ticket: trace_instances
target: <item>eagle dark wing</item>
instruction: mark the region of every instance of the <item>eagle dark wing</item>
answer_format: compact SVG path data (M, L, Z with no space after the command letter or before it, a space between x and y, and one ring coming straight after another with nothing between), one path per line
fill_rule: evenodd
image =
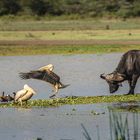
M45 73L47 74L43 77L47 79L48 78L52 79L57 82L60 82L60 77L58 75L51 71Z
M40 71L31 71L27 73L20 73L19 76L20 74L20 78L25 79L29 79L33 78L34 79L38 79L42 80L43 78L43 73Z
M55 85L55 84L60 82L60 77L53 72L51 71L47 72L49 71L30 71L32 72L24 73L20 73L20 77L23 79L31 79L29 78L35 79L42 80L50 83L54 85Z

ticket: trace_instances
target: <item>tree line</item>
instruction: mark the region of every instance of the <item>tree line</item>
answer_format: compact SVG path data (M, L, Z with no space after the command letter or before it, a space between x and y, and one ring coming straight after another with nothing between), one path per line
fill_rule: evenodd
M13 15L36 15L40 16L49 15L55 16L68 15L73 15L75 14L81 16L85 16L94 17L103 16L110 15L108 16L127 17L136 17L140 16L140 4L139 0L0 0L0 16L12 14Z

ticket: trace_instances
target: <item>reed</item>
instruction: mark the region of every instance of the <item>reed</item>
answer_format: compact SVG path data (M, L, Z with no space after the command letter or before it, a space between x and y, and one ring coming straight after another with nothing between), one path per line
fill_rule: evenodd
M84 136L86 140L92 140L87 130L83 124L81 124L82 129L84 130L83 135Z
M138 113L133 113L132 116L132 121L128 120L130 119L128 113L125 113L125 114L121 112L115 111L111 109L111 111L109 108L109 112L110 126L110 136L111 140L138 140L139 138L139 132L138 134L139 130L138 125L139 124L138 117Z

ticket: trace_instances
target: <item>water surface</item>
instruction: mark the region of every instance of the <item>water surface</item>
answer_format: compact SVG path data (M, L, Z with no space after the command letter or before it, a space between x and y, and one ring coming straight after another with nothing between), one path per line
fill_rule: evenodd
M120 132L117 126L122 125L126 125L126 120L129 119L124 135L131 140L135 140L138 139L139 122L140 116L138 112L130 112L131 107L121 112L116 111L112 111L109 107L118 107L118 105L122 105L122 103L118 104L109 104L75 105L74 106L66 105L61 107L49 108L33 108L29 109L19 108L0 108L0 133L1 139L8 140L34 140L38 138L42 138L44 140L85 140L84 134L85 132L84 127L92 139L97 140L115 140L117 136L114 132L118 131L118 135L120 135ZM1 77L0 84L0 92L4 91L8 94L18 90L22 89L24 84L28 84L37 91L37 95L32 98L37 99L43 99L48 98L52 91L52 86L45 82L37 80L21 80L19 77L19 72L27 72L31 70L35 70L43 66L51 63L55 66L54 71L60 76L63 83L66 84L72 84L66 88L59 91L58 97L73 96L92 96L109 95L108 86L106 82L100 78L100 73L109 73L113 71L116 67L119 61L122 54L120 53L113 53L115 54L89 55L62 55L20 56L16 56L0 57L0 66L1 68L0 73ZM115 94L123 94L128 92L128 87L127 82L124 82L122 87ZM136 92L140 92L140 88L138 85L136 88ZM127 108L128 104L123 105ZM138 80L137 86L140 82ZM80 125L83 124L84 128ZM139 104L136 104L139 108ZM122 117L122 120L118 119ZM133 107L135 108L135 104Z
M139 121L140 119L140 114L137 112L129 112L127 109L121 112L113 111L110 107L112 108L113 104L95 104L91 105L83 105L65 106L54 108L36 108L28 109L18 108L20 109L12 108L0 108L0 133L1 139L9 140L34 140L38 138L42 138L44 140L87 140L84 136L85 131L82 125L84 125L85 129L92 139L97 140L111 140L116 140L117 136L116 135L116 130L119 136L123 130L124 131L123 135L124 135L126 139L135 140L140 139L139 135L140 125ZM122 127L121 132L119 127ZM127 123L126 121L127 118Z
M49 84L43 81L35 80L21 80L19 77L19 72L27 72L31 70L35 70L45 65L52 63L54 66L54 72L58 74L61 78L61 81L65 84L70 84L70 86L66 88L59 91L58 97L69 96L82 96L109 95L108 86L106 82L104 80L100 79L100 74L103 73L109 73L115 70L120 59L122 54L120 53L113 53L115 54L91 55L48 55L38 56L40 55L34 56L16 56L0 57L0 66L1 68L0 73L1 77L0 84L0 92L5 91L6 93L10 93L22 89L23 85L27 83L37 91L37 95L33 98L39 99L37 98L48 98L49 96L52 92L52 86ZM127 82L124 82L122 87L115 93L118 94L123 94L128 92L128 87ZM136 86L136 92L140 92L140 87ZM138 80L137 86L140 82Z

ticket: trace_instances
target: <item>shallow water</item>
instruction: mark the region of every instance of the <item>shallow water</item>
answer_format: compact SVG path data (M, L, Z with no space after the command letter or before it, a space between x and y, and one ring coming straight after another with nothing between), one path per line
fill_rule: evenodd
M113 131L111 130L115 131L113 126L121 120L116 120L111 116L121 115L124 121L119 123L124 125L127 116L129 123L127 129L130 129L130 140L137 139L134 136L139 129L138 121L140 117L139 113L132 113L125 110L122 112L115 111L114 115L107 106L114 106L114 104L96 104L88 105L66 105L61 107L51 108L34 108L30 109L16 108L0 108L0 133L1 139L8 140L34 140L38 138L42 138L44 140L87 140L84 136L85 131L81 124L83 124L92 139L97 140L116 140ZM118 53L114 54L92 55L55 55L33 56L16 56L0 57L0 65L1 69L0 73L1 77L0 84L0 92L4 91L8 94L21 89L25 83L29 84L34 89L37 91L37 95L32 98L37 99L42 98L40 99L48 98L52 91L52 87L47 83L42 81L36 80L21 80L19 77L19 72L27 72L31 70L35 70L41 67L50 63L54 64L55 68L54 70L59 76L60 74L61 79L64 84L72 84L66 88L59 91L58 97L71 96L82 96L109 95L108 86L106 82L100 78L100 73L109 73L113 71L116 67L119 61L122 54ZM128 92L128 87L127 82L124 82L122 87L115 94L122 94ZM136 88L136 92L140 92L140 88L138 85ZM112 119L113 124L109 125Z
M0 128L0 135L2 138L9 139L16 139L18 140L22 138L25 140L31 140L36 138L39 137L46 140L52 140L69 139L73 139L77 140L77 139L81 140L83 138L81 124L82 122L90 131L88 132L92 132L97 128L93 126L96 124L97 125L99 121L104 115L99 116L97 117L91 114L92 109L92 105L88 105L83 106L65 106L58 108L54 108L26 109L1 109L1 117L0 126L4 126ZM73 108L77 110L73 112ZM104 129L107 126L103 125ZM9 114L13 114L11 115L9 117ZM88 106L88 111L87 109Z
M1 67L0 73L1 77L0 84L0 92L4 91L7 93L12 93L13 91L17 91L21 89L25 83L29 84L34 89L37 91L37 95L32 98L34 98L38 99L39 98L48 98L49 96L52 92L52 86L49 84L43 81L35 80L21 80L19 77L19 72L27 72L31 70L35 70L41 67L50 63L54 64L54 72L58 74L61 78L61 81L65 84L70 84L70 86L66 88L59 91L58 97L69 96L86 96L105 95L109 95L108 86L106 82L104 80L100 79L100 74L103 73L109 73L113 71L116 67L119 61L122 54L118 53L113 54L93 55L54 55L32 56L16 56L0 57L0 69ZM124 82L122 87L115 93L118 94L123 94L128 92L128 87L127 82ZM137 86L135 91L138 92L140 91L140 86ZM138 84L140 83L139 81Z
M120 131L118 128L114 129L114 125L124 126L121 128L126 130L124 134L127 140L128 136L130 140L134 140L139 139L139 132L140 126L139 124L140 114L128 112L127 110L123 111L124 112L113 111L105 104L96 104L92 105L83 105L65 106L54 108L36 108L28 109L18 108L20 109L14 108L0 108L0 133L1 139L10 140L34 140L38 138L42 138L44 140L86 140L83 133L86 133L84 127L91 138L91 139L98 140L116 140L115 129L120 135ZM126 119L128 120L126 128L126 120ZM112 108L112 104L108 105ZM83 123L84 129L82 126Z

